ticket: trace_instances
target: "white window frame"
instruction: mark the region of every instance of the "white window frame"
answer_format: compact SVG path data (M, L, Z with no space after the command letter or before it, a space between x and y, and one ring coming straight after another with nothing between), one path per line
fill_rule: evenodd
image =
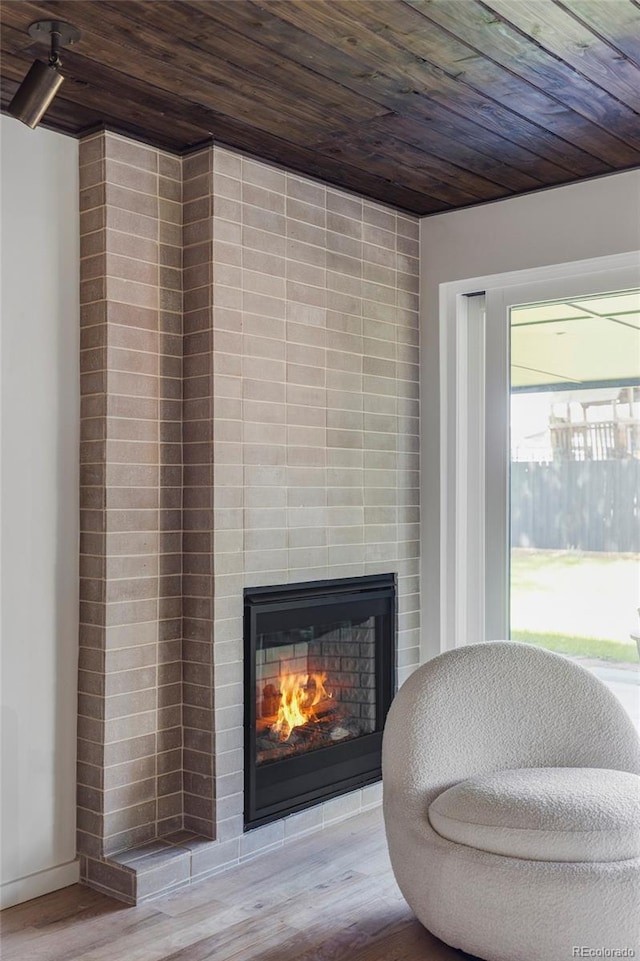
M640 287L640 250L628 253L453 282L440 285L440 572L440 651L509 635L509 512L509 309L513 306ZM469 296L483 291L485 296Z

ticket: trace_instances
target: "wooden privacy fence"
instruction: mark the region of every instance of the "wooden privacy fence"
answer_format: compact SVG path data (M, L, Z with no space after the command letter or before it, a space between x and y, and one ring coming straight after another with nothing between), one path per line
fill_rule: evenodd
M524 462L511 463L511 543L513 547L528 547L544 549L573 549L615 552L640 552L640 459L602 461L560 461L547 464Z

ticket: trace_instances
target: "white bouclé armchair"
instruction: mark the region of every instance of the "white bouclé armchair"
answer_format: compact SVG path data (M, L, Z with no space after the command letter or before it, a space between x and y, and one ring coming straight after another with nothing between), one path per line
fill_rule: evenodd
M421 923L445 943L488 961L563 961L577 956L573 949L626 949L640 956L640 740L629 717L607 687L586 670L560 656L524 644L498 641L468 646L441 655L419 668L400 689L388 714L383 743L383 791L385 824L392 866L401 891Z

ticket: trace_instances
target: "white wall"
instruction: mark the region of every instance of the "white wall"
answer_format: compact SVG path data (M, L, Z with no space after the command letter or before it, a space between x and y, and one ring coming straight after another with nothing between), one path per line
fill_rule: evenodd
M440 461L439 457L440 389L439 296L441 284L508 272L565 263L633 251L640 249L640 171L631 171L460 211L424 218L421 223L421 349L422 419L423 431L421 471L423 533L422 560L423 660L438 653L440 637ZM471 282L469 292L479 288Z
M77 141L45 130L33 131L4 115L0 120L2 193L1 260L1 514L1 664L2 668L1 857L2 908L77 881L75 854L75 788L76 728L79 385L78 380L78 228Z

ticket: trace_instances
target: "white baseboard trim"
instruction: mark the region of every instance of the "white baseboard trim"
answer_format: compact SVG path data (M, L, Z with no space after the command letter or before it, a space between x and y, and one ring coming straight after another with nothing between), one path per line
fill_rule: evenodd
M0 909L4 909L21 903L76 883L79 881L79 860L75 860L2 884L0 888Z

